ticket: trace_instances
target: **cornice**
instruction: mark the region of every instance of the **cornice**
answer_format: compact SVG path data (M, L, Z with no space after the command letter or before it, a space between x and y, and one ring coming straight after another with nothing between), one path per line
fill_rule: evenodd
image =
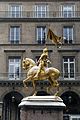
M36 43L31 44L30 42L30 44L22 43L17 44L5 43L7 44L4 43L2 44L0 44L0 46L46 46L44 45L49 46L55 46L55 44L51 43L40 44ZM80 46L80 43L76 43L72 44L62 44L62 47L69 47L74 46L72 47ZM61 50L63 48L58 49ZM79 50L78 47L77 50Z
M58 18L55 17L53 18L0 18L0 22L15 22L13 23L18 22L80 22L80 18L73 17L71 18L60 18L56 17Z
M76 1L74 2L80 1L80 0L21 0L23 1L19 0L14 0L14 2L65 2L69 1L67 2L72 1ZM1 0L0 1L1 2L11 2L12 1L13 3L13 0L3 0L5 1Z
M13 50L9 49L11 50L7 49L3 51L6 52L25 52L25 50L17 50L19 49L15 50L17 49Z
M35 50L31 50L31 52L42 52L42 50L36 50L38 49ZM52 52L54 50L48 50L48 52Z

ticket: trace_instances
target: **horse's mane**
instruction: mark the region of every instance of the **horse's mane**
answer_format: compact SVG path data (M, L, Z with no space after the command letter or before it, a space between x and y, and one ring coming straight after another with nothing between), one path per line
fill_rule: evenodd
M26 58L24 59L29 61L31 66L35 66L36 65L35 61L30 58Z

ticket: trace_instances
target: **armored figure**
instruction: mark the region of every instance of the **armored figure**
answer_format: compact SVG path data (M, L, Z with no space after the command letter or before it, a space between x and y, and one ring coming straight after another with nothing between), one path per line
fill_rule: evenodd
M38 78L40 74L40 73L44 73L45 72L44 68L47 67L48 67L48 63L51 63L48 58L48 49L46 48L42 50L44 51L43 52L40 57L37 64L39 67L39 68L35 76L33 76Z

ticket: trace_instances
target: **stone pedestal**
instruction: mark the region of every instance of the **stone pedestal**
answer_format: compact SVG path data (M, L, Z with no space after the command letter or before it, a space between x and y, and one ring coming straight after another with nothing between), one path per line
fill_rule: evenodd
M65 106L65 105L60 97L54 96L29 96L31 97L27 97L23 99L22 100L22 101L19 105L20 109L21 107L20 112L20 116L21 120L63 120L63 109Z

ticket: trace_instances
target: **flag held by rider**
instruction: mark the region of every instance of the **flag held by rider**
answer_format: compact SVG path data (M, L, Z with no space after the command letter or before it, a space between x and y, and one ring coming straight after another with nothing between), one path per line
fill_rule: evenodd
M54 43L56 45L62 45L61 41L62 39L62 37L60 37L54 34L51 29L49 29L47 35L47 39L51 40L53 44Z

